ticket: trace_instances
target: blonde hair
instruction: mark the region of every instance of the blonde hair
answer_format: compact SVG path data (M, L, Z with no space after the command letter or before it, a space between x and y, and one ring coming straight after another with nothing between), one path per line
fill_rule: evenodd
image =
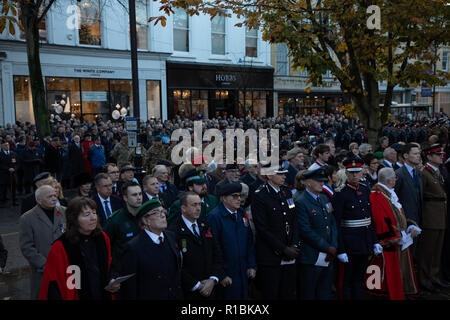
M347 178L346 171L346 169L341 169L337 171L337 178L338 178L336 183L335 190L338 191L339 191L345 186Z

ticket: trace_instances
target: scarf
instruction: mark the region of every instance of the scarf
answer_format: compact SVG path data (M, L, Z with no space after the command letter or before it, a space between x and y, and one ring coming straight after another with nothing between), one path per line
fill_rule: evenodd
M397 195L396 194L394 189L391 189L385 185L379 182L377 183L387 190L390 194L390 199L392 203L397 209L401 209L402 207L403 206L399 203L399 199Z

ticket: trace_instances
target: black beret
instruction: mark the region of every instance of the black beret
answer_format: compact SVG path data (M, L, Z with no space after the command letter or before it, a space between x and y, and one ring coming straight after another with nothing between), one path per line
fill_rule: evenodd
M155 136L154 139L153 137L154 141L162 141L162 137L158 135L159 136Z
M314 170L310 170L303 172L302 176L306 179L311 179L319 181L328 181L328 179L325 173L324 167L323 169L322 167Z
M34 177L33 182L33 183L37 183L36 182L47 178L51 175L50 174L49 172L43 172L39 174Z
M242 185L239 183L227 183L227 184L220 186L218 192L219 197L222 196L226 196L235 193L240 193L242 189Z

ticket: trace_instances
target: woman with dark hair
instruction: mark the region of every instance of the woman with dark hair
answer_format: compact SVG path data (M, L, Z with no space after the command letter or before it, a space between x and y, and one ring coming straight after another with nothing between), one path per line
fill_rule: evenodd
M367 154L363 159L365 163L366 166L367 164L367 173L365 178L368 185L367 186L370 190L378 181L377 172L379 167L379 163L378 159L375 155L371 154Z
M67 224L65 233L53 244L48 255L40 291L39 300L113 300L112 294L120 289L120 283L109 289L104 289L112 280L109 276L110 272L111 254L110 242L108 237L101 229L96 213L96 205L94 201L85 197L77 197L70 201L66 211L66 218Z

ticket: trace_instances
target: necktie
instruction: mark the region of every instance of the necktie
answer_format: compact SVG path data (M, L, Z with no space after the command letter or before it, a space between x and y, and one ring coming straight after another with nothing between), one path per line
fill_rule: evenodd
M105 211L107 218L111 215L111 211L108 205L109 201L107 200L104 201Z
M159 244L162 244L163 242L163 237L161 236L158 237L159 240Z
M417 174L416 169L411 170L413 171L413 178L417 186L418 184L419 186L419 182Z
M196 237L200 237L200 236L197 230L197 226L194 222L192 225L192 226L194 234Z

